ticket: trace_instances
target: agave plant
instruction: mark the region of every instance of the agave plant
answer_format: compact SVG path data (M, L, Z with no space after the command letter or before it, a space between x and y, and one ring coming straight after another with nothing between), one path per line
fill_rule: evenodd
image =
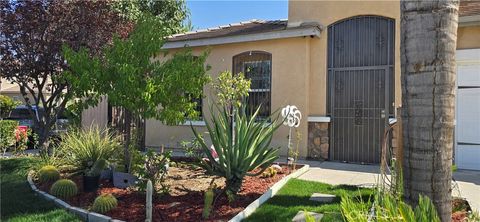
M199 164L209 172L222 177L226 178L226 188L227 194L236 194L240 189L245 176L258 176L278 158L278 148L274 148L270 147L273 134L282 124L278 119L278 115L273 115L259 122L257 117L260 107L256 111L252 116L247 116L244 110L240 110L231 118L228 111L223 107L215 106L219 114L212 112L214 108L210 108L212 115L211 121L207 121L206 126L213 146L214 151L208 146L203 138L196 131L192 126L195 136L199 141L205 155L209 161ZM255 173L249 173L257 168L261 169ZM235 124L231 124L231 119L235 119Z

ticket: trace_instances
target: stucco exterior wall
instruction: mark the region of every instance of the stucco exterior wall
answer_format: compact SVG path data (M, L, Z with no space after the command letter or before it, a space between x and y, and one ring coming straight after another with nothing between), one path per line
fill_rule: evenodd
M457 33L457 49L469 49L480 48L480 26L467 26L465 27L459 27Z
M304 115L299 130L302 135L302 140L300 144L300 156L306 156L307 148L307 126L308 106L309 71L310 65L310 37L300 37L285 39L260 41L254 42L212 46L206 63L213 67L209 72L214 80L220 72L227 70L232 70L232 57L238 54L249 51L263 51L271 53L272 57L272 75L271 100L272 110L274 111L288 104L296 104ZM146 124L146 147L158 147L163 146L177 148L182 140L191 140L193 134L189 125L167 126L155 120L148 120ZM281 146L281 155L287 155L288 130L287 127L281 127L274 136L273 147ZM207 120L209 119L208 104L213 101L207 97L204 100L203 112ZM204 96L212 95L210 87L208 85L204 90ZM197 47L193 49L194 54L206 49L205 47ZM206 131L206 127L197 127L197 129Z
M376 15L395 19L395 27L396 31L395 40L395 105L398 107L401 103L400 66L400 1L311 1L289 0L289 25L295 25L305 21L315 21L321 24L324 28L319 39L312 39L311 44L311 65L309 99L309 111L311 116L322 116L326 114L326 104L327 68L327 48L328 26L338 21L351 17L363 15Z

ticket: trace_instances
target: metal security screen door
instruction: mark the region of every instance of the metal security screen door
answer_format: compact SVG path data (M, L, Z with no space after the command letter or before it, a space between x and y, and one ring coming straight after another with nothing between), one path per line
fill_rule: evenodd
M328 112L331 117L330 136L330 159L339 161L369 163L378 163L380 159L380 148L384 130L388 123L388 117L393 116L394 72L394 20L375 16L362 16L343 20L328 27Z

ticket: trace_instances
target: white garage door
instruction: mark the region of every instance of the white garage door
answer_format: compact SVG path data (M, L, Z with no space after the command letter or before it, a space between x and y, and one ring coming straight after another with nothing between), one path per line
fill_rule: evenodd
M480 170L480 49L470 49L466 50L457 50L457 87L456 122L456 131L455 162L459 169L465 169Z

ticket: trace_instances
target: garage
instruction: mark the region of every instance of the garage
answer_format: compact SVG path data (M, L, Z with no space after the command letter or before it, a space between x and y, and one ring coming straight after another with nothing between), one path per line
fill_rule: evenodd
M456 114L455 149L455 163L459 169L480 170L480 49L465 49L463 50L457 50L457 91Z

